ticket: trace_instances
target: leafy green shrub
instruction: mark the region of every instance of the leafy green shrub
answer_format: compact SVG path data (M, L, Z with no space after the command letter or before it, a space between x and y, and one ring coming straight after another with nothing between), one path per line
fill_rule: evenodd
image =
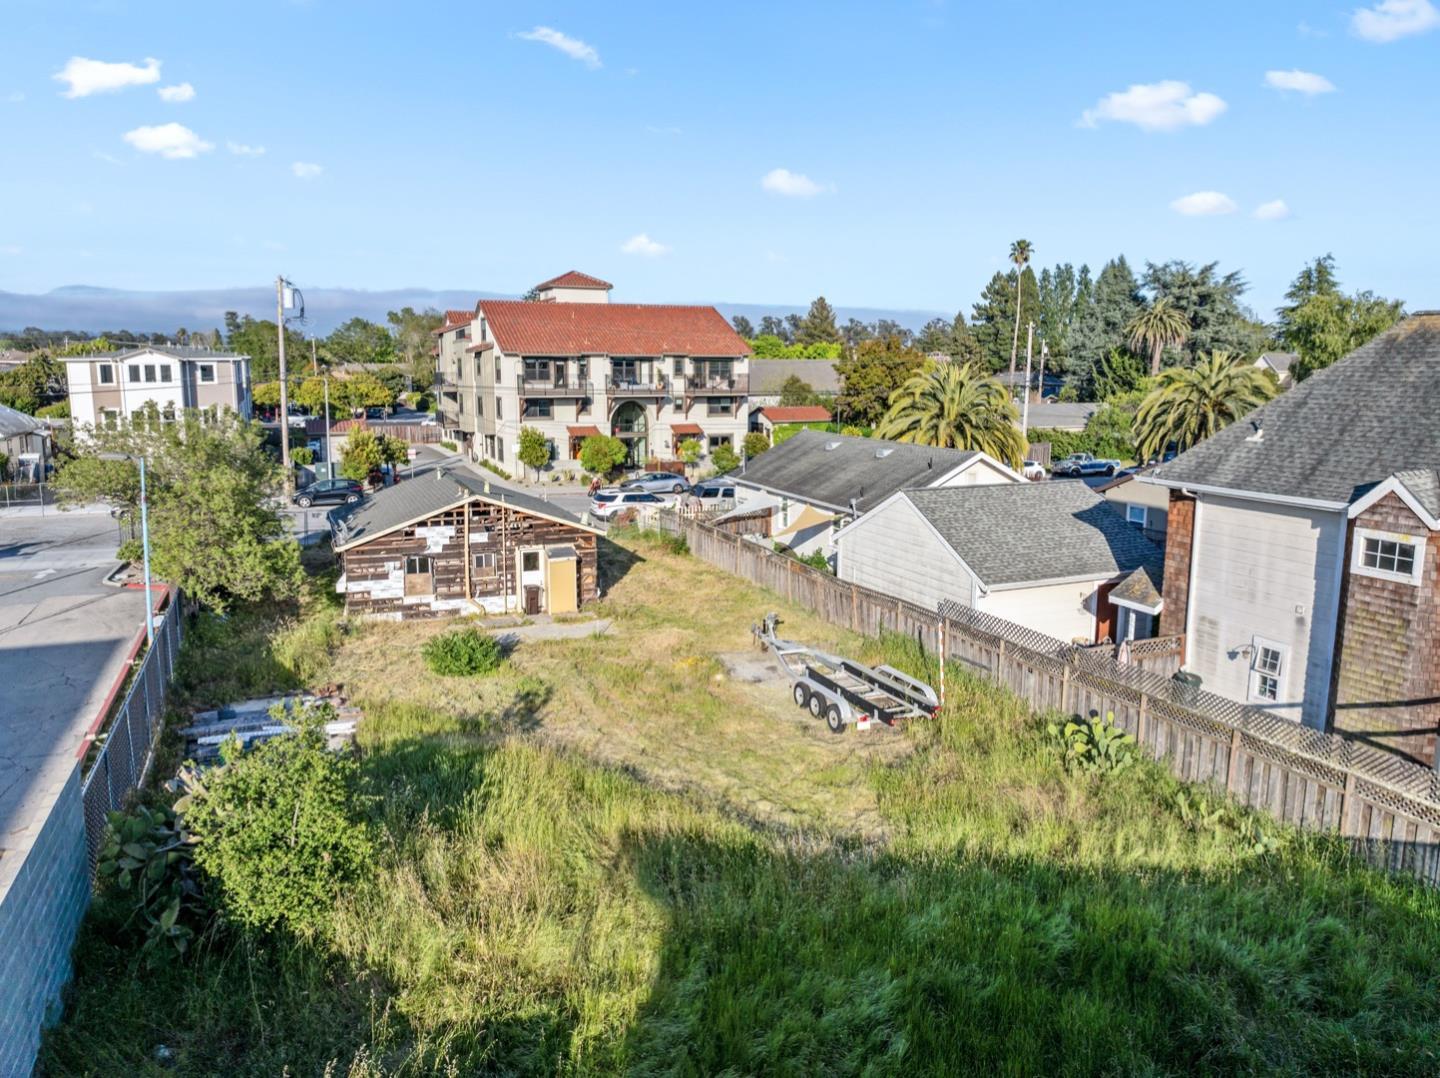
M310 465L314 463L314 451L308 446L297 446L292 448L290 452L292 463L298 465Z
M296 730L245 750L233 736L222 748L223 766L209 768L175 807L195 838L195 864L216 883L219 909L233 922L263 931L284 928L309 936L325 927L337 896L371 870L375 857L365 798L357 792L358 768L355 759L327 751L323 725L335 714L328 704L287 716L280 706L270 712L275 721L290 723Z
M512 479L511 475L503 468L491 461L487 460L480 460L479 466L488 470L504 479Z
M440 676L477 676L492 673L502 664L503 657L499 644L495 638L471 626L433 637L422 647L422 654L430 670Z
M48 419L70 418L71 414L69 401L59 401L39 408L35 414L37 418Z
M131 813L111 812L95 868L99 882L133 898L134 909L129 922L143 926L145 937L142 951L152 965L167 957L182 955L212 913L204 900L194 863L192 840L173 811L165 807L152 808L141 805Z
M624 462L628 451L624 442L617 438L601 434L588 436L581 442L579 459L583 468L589 473L602 476L610 474Z
M742 445L745 458L752 459L767 451L771 446L770 442L766 435L757 431L748 433L744 437Z
M458 445L455 441L442 439L439 443L440 446L448 451L453 452L458 451Z
M722 444L711 452L711 460L718 474L724 474L732 471L740 465L741 460L732 447L726 444Z
M1047 726L1047 735L1060 749L1065 767L1068 771L1099 772L1119 772L1134 764L1137 745L1135 739L1114 723L1112 712L1105 716L1084 720L1069 719L1062 724L1052 720Z

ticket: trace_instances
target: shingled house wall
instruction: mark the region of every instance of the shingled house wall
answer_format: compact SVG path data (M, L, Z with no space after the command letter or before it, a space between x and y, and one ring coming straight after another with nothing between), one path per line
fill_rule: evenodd
M1425 542L1420 585L1354 573L1348 556L1342 590L1344 598L1332 720L1333 731L1391 749L1429 767L1435 763L1437 729L1440 725L1440 667L1435 660L1440 638L1440 535L1430 532L1397 495L1389 494L1352 521L1351 544L1357 528L1412 535Z
M1168 523L1165 538L1165 559L1163 583L1164 605L1161 614L1159 636L1182 635L1185 631L1190 585L1191 556L1196 502L1194 498L1172 490L1169 498Z

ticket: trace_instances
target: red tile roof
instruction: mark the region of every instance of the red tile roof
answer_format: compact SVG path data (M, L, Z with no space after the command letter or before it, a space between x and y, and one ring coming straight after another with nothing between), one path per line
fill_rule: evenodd
M703 431L699 424L689 423L673 423L671 426L671 433L677 435L702 435Z
M460 326L469 324L475 317L473 310L446 310L442 326L431 332L437 335L450 331Z
M771 423L829 422L832 417L828 409L818 406L769 406L761 409L761 412Z
M577 426L567 426L567 432L569 436L582 438L593 436L598 436L602 433L597 426L591 425L581 425Z
M490 341L481 341L467 347L465 351L469 353L473 353L487 350L494 347L494 342Z
M540 303L506 300L481 300L478 307L488 321L490 334L504 352L521 355L588 355L643 356L678 355L719 357L748 355L751 349L714 307L697 306L578 303Z
M535 287L539 290L550 288L572 288L609 290L613 288L612 284L590 275L575 270L571 270L556 277L543 282Z

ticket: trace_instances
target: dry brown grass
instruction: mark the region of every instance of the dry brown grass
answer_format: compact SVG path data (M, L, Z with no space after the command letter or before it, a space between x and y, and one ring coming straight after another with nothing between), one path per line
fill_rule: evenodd
M438 678L427 671L419 655L424 640L455 625L449 620L420 623L371 623L355 626L336 650L333 673L357 701L395 701L458 717L495 736L534 739L631 772L662 788L679 791L757 822L879 838L885 832L867 770L894 762L911 750L901 733L884 728L835 736L790 703L788 682L778 677L756 684L730 676L733 658L755 650L749 629L767 610L780 610L788 636L858 654L873 645L823 622L768 593L660 545L638 540L607 552L603 567L610 586L596 613L611 621L609 633L583 639L521 643L500 675L489 678Z

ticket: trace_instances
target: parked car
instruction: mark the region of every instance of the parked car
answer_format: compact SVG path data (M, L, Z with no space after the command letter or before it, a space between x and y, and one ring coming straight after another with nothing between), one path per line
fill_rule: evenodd
M1052 476L1080 477L1100 475L1113 476L1121 467L1121 462L1117 460L1096 458L1088 453L1077 453L1064 458L1053 465L1051 471Z
M715 480L709 480L693 485L689 491L690 495L704 502L711 502L727 499L733 500L737 494L734 484Z
M595 492L590 498L590 510L592 515L601 519L608 519L627 509L648 505L655 506L666 504L664 499L653 493L637 489L605 488Z
M292 503L301 508L308 508L313 505L336 504L349 504L359 501L365 494L364 486L358 481L342 478L320 480L296 492L292 497Z
M690 489L690 485L684 476L668 472L640 472L622 481L620 488L624 490L641 490L651 492L668 492L679 494Z
M1025 479L1033 481L1045 479L1047 474L1044 466L1038 462L1033 460L1025 460L1023 463L1022 474Z

